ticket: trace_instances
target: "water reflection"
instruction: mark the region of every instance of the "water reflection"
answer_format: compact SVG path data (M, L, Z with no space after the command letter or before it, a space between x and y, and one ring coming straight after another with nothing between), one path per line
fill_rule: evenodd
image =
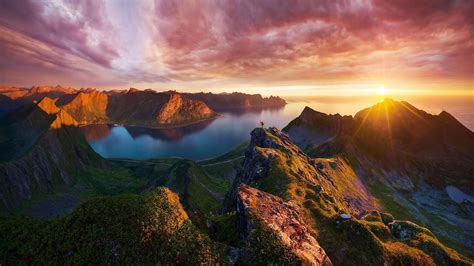
M214 157L229 151L236 146L249 139L249 134L252 129L259 126L261 120L268 126L275 126L281 129L301 113L305 106L309 106L314 109L326 113L346 115L353 115L357 112L376 103L379 99L369 98L360 98L344 99L336 96L337 99L311 98L299 99L287 99L288 103L285 107L276 109L254 109L240 110L236 109L220 110L221 116L213 120L209 120L178 128L163 128L159 129L135 127L104 125L92 125L83 127L86 136L93 149L101 155L107 158L117 158L146 159L162 157L180 157L198 160ZM460 101L441 99L433 109L432 101L415 101L414 106L436 114L443 110L447 110L472 130L472 115L474 111L471 105L463 104L460 108Z

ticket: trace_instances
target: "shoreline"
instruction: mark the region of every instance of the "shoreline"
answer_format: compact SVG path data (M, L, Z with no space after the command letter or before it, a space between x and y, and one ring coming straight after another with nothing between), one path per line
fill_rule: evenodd
M100 122L84 124L79 124L78 127L84 127L92 125L110 125L117 126L138 127L144 128L161 129L170 129L183 127L210 120L214 120L222 116L221 114L217 114L217 115L207 118L200 119L195 121L180 124L166 125L161 126L151 125L130 124L119 123L109 122Z

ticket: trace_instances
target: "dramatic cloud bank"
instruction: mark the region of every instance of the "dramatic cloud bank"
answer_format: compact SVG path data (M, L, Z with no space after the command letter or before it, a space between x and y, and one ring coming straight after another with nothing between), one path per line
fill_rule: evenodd
M96 1L0 0L0 82L24 85L61 83L65 85L109 87L134 85L156 88L248 88L294 86L326 86L330 84L387 84L400 88L409 84L423 88L472 89L473 76L474 32L473 27L474 1L468 0L412 0L296 1L277 0L199 1L140 1L136 0Z

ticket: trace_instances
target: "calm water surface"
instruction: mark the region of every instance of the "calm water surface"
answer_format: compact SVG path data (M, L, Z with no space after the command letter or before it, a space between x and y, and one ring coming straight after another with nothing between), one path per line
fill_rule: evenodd
M219 118L212 120L200 122L192 125L176 128L159 129L106 125L92 125L83 127L86 137L94 150L105 158L147 159L163 157L180 157L199 160L215 157L229 151L241 143L249 139L249 134L252 129L259 126L260 121L264 121L266 126L274 126L282 128L299 115L306 105L316 110L330 114L339 113L345 115L354 115L357 111L375 104L378 99L363 97L307 97L305 98L287 98L288 103L285 107L278 109L256 110L244 112L223 112ZM435 114L445 110L452 114L466 126L474 131L474 101L473 97L456 98L452 97L420 97L408 99L411 104L430 113Z

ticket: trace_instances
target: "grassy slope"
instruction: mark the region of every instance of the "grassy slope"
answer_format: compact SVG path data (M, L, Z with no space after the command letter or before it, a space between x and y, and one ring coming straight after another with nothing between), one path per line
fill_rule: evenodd
M0 218L0 238L7 241L0 241L0 263L10 264L19 262L27 264L48 264L53 263L82 264L161 264L176 263L180 264L223 263L224 259L222 247L213 242L206 236L200 233L188 218L186 213L180 204L178 196L166 188L159 188L142 196L127 194L116 196L101 197L85 202L72 213L60 218L48 220L36 220L21 218Z

